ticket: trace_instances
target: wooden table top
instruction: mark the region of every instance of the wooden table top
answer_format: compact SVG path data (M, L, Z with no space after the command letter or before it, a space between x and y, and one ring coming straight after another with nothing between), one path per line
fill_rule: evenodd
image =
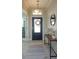
M53 41L57 41L57 38L53 38L52 35L48 34L45 34L46 37L47 35L48 40Z

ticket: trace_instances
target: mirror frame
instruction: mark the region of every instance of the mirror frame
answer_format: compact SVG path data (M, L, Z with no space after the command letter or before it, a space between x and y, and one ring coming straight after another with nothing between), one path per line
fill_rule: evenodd
M56 22L56 18L55 14L53 15L51 15L50 19L50 23L53 27L54 26ZM52 23L52 18L54 22L54 24L52 24Z

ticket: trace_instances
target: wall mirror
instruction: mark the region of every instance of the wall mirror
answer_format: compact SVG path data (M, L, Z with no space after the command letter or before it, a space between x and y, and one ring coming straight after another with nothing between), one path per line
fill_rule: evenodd
M50 23L53 27L55 25L56 21L56 19L55 14L53 15L51 15L50 19Z

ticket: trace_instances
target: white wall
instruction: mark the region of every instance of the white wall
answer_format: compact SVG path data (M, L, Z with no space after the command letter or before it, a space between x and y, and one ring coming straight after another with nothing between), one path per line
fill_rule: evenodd
M57 0L54 0L54 3L53 3L49 6L47 14L48 14L47 19L48 17L48 28L52 28L52 30L57 31ZM56 24L53 26L50 25L50 19L51 15L54 15L55 13L56 19ZM51 30L51 32L52 32L52 31Z
M48 33L51 32L51 34L53 29L55 32L57 38L57 0L54 0L54 3L53 3L49 6L47 14L49 15L47 15L48 23L47 22L48 26L47 28L50 27L48 28L52 29L50 32L48 29ZM51 15L52 15L55 14L56 18L56 24L53 26L50 25L50 19ZM54 49L57 54L57 42L52 42L52 46Z
M29 25L28 22L29 24L28 19L28 15L26 11L24 10L22 10L22 20L25 21L25 38L22 39L25 40L29 40L29 35L28 34L29 30L28 25Z

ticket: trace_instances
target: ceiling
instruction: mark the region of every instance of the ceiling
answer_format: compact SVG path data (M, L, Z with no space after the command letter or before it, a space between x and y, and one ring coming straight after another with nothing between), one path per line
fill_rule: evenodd
M22 3L22 8L26 10L30 9L31 8L37 8L37 0L23 0ZM48 8L52 3L54 3L55 0L39 0L39 8L44 9Z

